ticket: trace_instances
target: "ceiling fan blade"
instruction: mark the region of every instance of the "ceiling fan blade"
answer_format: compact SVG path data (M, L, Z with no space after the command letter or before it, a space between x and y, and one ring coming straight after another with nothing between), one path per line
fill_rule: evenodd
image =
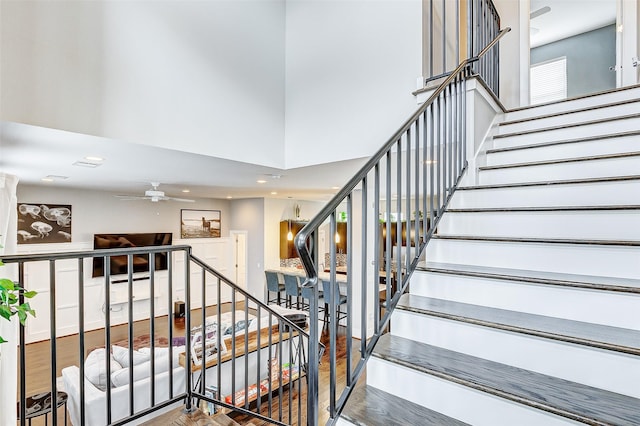
M551 9L549 6L545 6L541 8L531 12L530 15L530 19L533 19L538 17L542 15L551 11Z
M148 199L148 198L144 196L126 195L113 195L117 198L124 201L144 200Z
M165 197L166 199L174 201L183 202L195 202L195 200L191 199L176 198L172 197Z

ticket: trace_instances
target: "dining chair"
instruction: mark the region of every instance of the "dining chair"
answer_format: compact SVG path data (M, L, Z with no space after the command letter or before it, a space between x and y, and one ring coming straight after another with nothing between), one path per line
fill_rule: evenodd
M275 302L279 305L281 305L281 295L284 290L285 292L285 285L279 282L279 278L277 273L272 271L265 271L265 274L267 283L267 287L268 293L276 293L277 297L275 295L273 299L269 299L269 294L267 299L268 299L267 303Z
M325 324L328 324L331 319L329 317L330 312L329 308L332 304L336 306L337 310L336 312L337 322L347 317L348 313L345 311L341 311L340 307L347 304L347 296L340 293L339 290L339 284L335 283L332 287L330 280L321 280L322 286L322 291L325 305L324 320Z

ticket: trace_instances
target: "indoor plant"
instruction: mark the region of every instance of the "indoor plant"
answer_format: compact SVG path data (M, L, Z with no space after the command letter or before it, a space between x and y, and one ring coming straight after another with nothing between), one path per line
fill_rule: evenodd
M11 280L7 278L0 278L0 316L10 322L12 316L17 314L20 322L24 326L28 314L29 314L35 317L35 311L30 306L28 302L20 304L19 299L19 295L22 291L24 298L31 298L38 294L34 291L27 291ZM0 335L0 343L7 342ZM0 266L4 266L1 260L0 261Z

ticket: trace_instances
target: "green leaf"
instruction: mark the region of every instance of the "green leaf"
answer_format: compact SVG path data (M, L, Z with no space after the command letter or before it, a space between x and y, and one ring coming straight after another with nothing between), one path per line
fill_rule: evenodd
M18 317L21 324L22 325L24 326L27 318L27 315L23 310L19 308L17 311Z
M35 291L25 291L23 294L25 298L33 298L38 293Z
M6 340L1 337L3 336L0 336L0 344L7 342Z
M10 291L15 289L15 285L13 281L9 279L5 278L0 278L0 288L4 289L5 290Z
M34 317L35 317L35 310L34 310L30 307L29 303L24 303L18 307L22 310L27 313L28 313Z
M14 313L10 308L4 305L0 305L0 316L1 316L7 320L10 320L11 317Z

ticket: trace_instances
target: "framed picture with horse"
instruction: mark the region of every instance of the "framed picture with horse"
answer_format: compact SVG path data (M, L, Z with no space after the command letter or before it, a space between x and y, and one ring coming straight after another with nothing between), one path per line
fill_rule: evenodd
M221 235L221 210L207 210L181 209L181 224L180 228L181 238L219 238Z

